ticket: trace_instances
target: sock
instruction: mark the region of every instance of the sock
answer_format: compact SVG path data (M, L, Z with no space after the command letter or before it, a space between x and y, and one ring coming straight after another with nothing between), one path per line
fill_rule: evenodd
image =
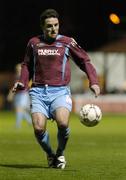
M58 128L58 132L57 136L58 140L58 147L56 153L57 158L58 156L62 156L64 151L69 137L70 129L69 128L65 128L61 127L63 128Z
M51 146L49 140L49 135L47 131L45 132L41 132L37 131L36 130L35 135L40 145L45 152L50 156L53 154L54 154L54 153L51 148Z

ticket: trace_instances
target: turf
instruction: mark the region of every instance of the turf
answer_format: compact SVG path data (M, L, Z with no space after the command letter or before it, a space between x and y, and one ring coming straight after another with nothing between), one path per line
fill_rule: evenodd
M27 125L25 121L22 124L22 129L15 129L15 117L13 112L0 112L0 180L53 180L57 179L64 180L125 180L126 178L126 115L103 115L102 121L95 127L86 127L80 123L77 115L73 114L71 115L70 122L71 133L67 148L65 154L67 161L67 167L63 170L53 169L49 169L47 165L45 153L41 149L37 143L34 136L32 127ZM49 121L48 125L48 129L51 135L51 140L53 148L56 148L56 124Z

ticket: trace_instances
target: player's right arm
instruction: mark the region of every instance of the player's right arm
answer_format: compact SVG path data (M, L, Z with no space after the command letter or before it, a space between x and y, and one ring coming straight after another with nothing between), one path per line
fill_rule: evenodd
M24 90L25 87L23 83L19 82L16 82L13 87L12 90L13 94L14 93L19 90Z
M29 78L30 71L29 73L30 69L29 71L30 67L30 61L32 54L32 48L30 40L27 45L27 46L23 62L21 64L21 74L19 78L14 84L13 89L12 87L12 92L15 92L19 90L23 90L28 88L28 85L30 77Z
M28 89L28 87L29 81L31 77L29 76L31 76L30 73L32 67L31 64L31 60L33 56L33 52L32 43L33 42L29 41L26 48L24 59L22 63L21 64L21 74L19 79L15 84L13 88L13 91L15 91L19 89L19 90Z

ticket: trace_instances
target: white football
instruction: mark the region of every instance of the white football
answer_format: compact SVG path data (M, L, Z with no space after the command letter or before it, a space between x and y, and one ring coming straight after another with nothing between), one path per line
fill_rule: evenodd
M92 104L87 104L83 106L80 111L80 122L84 125L90 127L96 126L101 120L102 116L102 112L99 106Z

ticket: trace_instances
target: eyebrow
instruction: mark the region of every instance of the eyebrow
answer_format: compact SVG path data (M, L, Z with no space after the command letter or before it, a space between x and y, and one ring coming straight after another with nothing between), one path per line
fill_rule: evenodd
M57 23L53 24L46 24L47 26L51 26L55 25L55 26L59 24L60 23Z

